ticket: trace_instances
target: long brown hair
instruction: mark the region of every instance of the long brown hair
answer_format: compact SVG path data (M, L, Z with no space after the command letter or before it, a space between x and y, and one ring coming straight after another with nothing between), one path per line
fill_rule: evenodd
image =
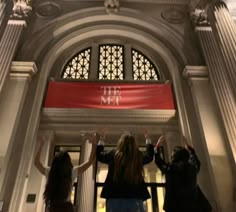
M114 160L114 173L113 180L116 181L122 181L126 183L136 184L142 181L143 181L143 173L142 158L142 154L138 149L134 136L126 133L122 135L118 142L116 149Z
M69 195L72 187L72 170L73 166L69 154L66 152L59 152L54 158L51 166L44 193L44 199L47 206L53 205L54 203L58 203L65 202Z

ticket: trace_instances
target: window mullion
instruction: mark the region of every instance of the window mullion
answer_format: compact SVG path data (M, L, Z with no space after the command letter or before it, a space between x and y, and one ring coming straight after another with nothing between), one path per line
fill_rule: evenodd
M133 80L133 74L132 71L133 73L132 69L133 71L132 63L132 59L131 46L132 45L128 44L124 46L124 79L127 80Z
M99 68L98 65L99 57L98 59L99 53L99 48L97 43L93 43L92 45L91 56L90 70L89 79L92 80L97 80L98 78L98 72Z

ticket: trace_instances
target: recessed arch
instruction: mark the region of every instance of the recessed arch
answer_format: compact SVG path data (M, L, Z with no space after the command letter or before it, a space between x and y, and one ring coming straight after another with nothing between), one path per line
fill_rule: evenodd
M107 36L115 36L120 35L119 37L131 39L136 42L142 43L147 47L158 53L165 62L170 73L174 91L176 97L176 103L178 110L180 126L181 126L184 135L189 135L190 134L186 110L184 101L181 83L181 76L179 72L179 62L169 49L159 40L157 38L137 29L130 29L130 27L117 27L117 28L106 25L100 28L94 27L90 27L90 31L83 31L85 32L77 31L73 32L62 38L56 43L52 47L44 57L40 69L39 75L40 80L37 86L35 96L37 96L37 99L35 99L32 111L34 115L39 113L47 85L47 81L51 71L54 65L60 56L64 55L64 52L69 49L82 43L85 43L95 38Z
M108 15L104 12L104 8L95 8L91 9L86 9L77 11L63 16L53 21L48 23L45 27L34 33L28 41L26 41L21 51L20 58L21 59L27 58L31 60L38 60L43 57L48 48L53 46L57 41L71 33L75 32L80 33L84 33L90 31L94 28L100 29L107 25L110 29L117 28L122 28L125 26L131 30L136 29L141 32L145 32L150 35L155 37L159 40L164 44L170 48L173 53L183 65L187 64L188 59L186 57L183 52L184 40L184 36L179 32L170 26L165 23L161 20L145 17L142 13L135 10L124 8L118 14L114 15ZM33 46L37 46L33 54L29 54L29 49ZM188 52L194 52L191 46L184 47L189 48ZM193 54L187 57L194 58L197 56ZM39 41L41 44L40 46L36 45Z

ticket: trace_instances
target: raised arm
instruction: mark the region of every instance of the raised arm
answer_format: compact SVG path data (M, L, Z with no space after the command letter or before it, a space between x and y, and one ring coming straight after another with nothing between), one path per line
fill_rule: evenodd
M200 170L200 165L201 165L200 161L197 156L193 147L192 148L189 144L185 144L185 148L189 151L190 158L189 156L189 163L193 165L193 167L194 165L198 173Z
M201 171L200 170L200 166L201 164L196 154L194 149L189 143L186 137L184 135L182 138L185 145L185 149L189 152L189 163L195 167L197 172Z
M41 137L40 140L39 148L37 152L35 157L34 164L41 174L45 175L46 173L46 167L44 167L44 166L41 162L40 160L42 149L44 145L45 141L45 138L43 137Z
M154 152L154 148L152 144L151 138L150 137L149 132L150 131L146 130L145 129L144 136L146 140L145 142L146 144L146 150L147 151L143 152L143 165L147 164L153 161Z
M165 140L164 136L162 136L164 135L160 136L157 143L155 147L155 162L158 167L161 171L162 173L166 173L166 172L168 168L168 166L166 162L161 158L160 153L160 146Z
M113 151L114 150L108 151L104 151L105 137L106 137L105 135L105 131L102 131L100 137L97 147L97 160L100 162L107 164L109 164L109 163L113 157L114 156Z
M86 171L89 167L94 161L96 157L96 151L97 139L97 135L96 133L92 133L92 136L91 134L90 138L92 145L92 147L90 155L88 160L80 165L78 167L78 175L82 174L85 170Z

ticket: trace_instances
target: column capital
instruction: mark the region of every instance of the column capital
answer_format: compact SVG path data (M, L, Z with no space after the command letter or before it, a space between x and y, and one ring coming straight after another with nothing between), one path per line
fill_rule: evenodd
M11 69L10 76L12 78L26 78L30 80L34 74L36 74L38 70L35 63L34 62L18 61L13 61L11 65Z
M222 8L227 8L228 10L227 4L222 0L212 0L209 4L209 5L214 7L215 9Z
M18 20L11 19L7 21L9 22L6 24L10 25L21 26L27 26L27 25L26 21L22 19L21 21L20 19Z
M208 79L208 70L206 66L185 66L183 73L184 78L186 78L187 79L190 86L192 85L192 80L195 79L201 80L204 79Z
M208 19L207 14L205 9L196 8L191 12L190 13L190 17L192 22L195 27L202 26L210 26L210 23Z
M23 20L27 19L30 15L32 11L31 0L13 0L13 5L12 12L10 18L14 20L16 19L17 20Z
M208 70L206 66L185 66L183 73L183 76L186 78L208 78Z
M212 27L210 26L196 26L195 28L195 32L201 31L205 31L212 32Z

